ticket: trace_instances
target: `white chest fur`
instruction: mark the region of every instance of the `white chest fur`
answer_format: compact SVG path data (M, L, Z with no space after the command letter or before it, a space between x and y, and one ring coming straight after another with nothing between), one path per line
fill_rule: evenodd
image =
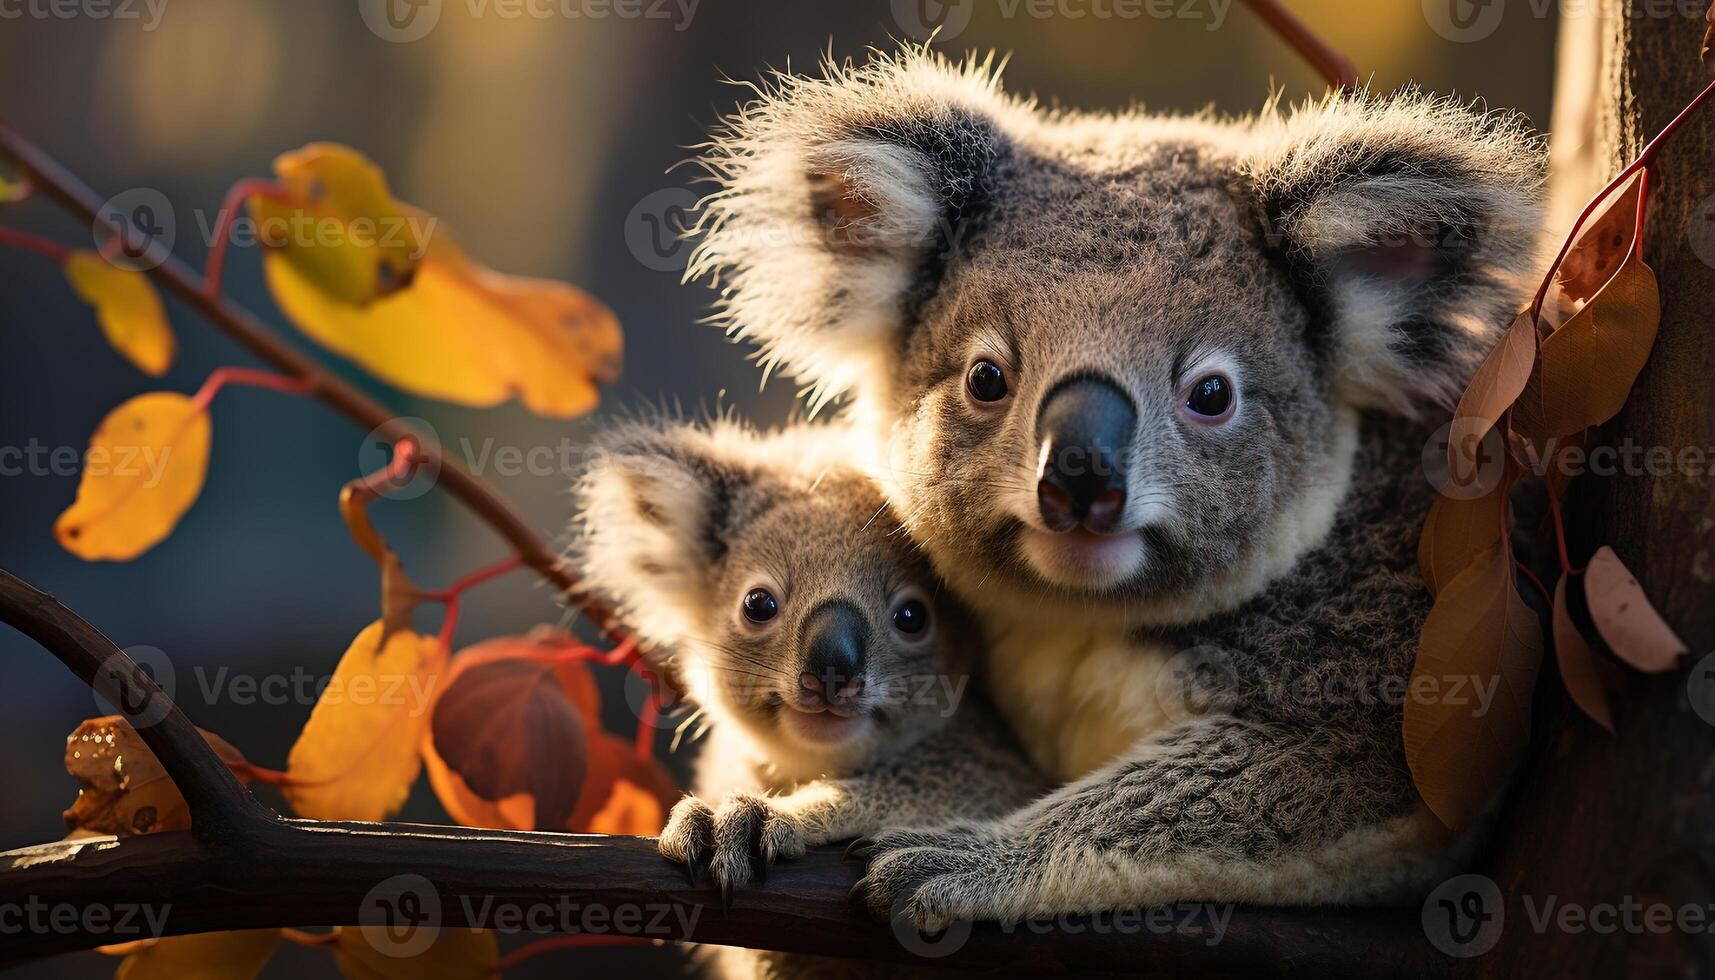
M989 638L988 679L991 694L1038 766L1057 781L1071 781L1114 759L1146 736L1176 721L1173 682L1161 670L1176 650L1138 639L1121 629L1081 631L1060 626L1021 625L997 628Z

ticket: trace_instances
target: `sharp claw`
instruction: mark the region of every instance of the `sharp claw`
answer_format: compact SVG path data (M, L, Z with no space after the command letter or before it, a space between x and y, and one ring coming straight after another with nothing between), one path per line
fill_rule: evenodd
M845 849L843 857L847 859L867 860L874 847L873 838L861 837L852 841Z
M846 899L848 905L864 905L869 886L869 877L860 878L849 890Z
M729 882L725 880L721 880L719 887L722 908L723 912L731 912L733 903L733 893Z

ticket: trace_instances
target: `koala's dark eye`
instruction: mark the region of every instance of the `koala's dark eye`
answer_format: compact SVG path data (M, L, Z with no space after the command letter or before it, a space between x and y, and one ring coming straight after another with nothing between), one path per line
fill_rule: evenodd
M1199 421L1223 421L1232 409L1234 401L1233 385L1228 378L1220 374L1210 374L1199 379L1192 386L1186 399L1185 407L1189 413Z
M1008 384L1004 373L998 365L989 360L977 360L969 370L966 381L968 393L979 402L989 403L998 402L1008 395Z
M766 589L758 587L751 590L744 596L742 603L743 614L748 621L758 624L765 623L775 618L779 611L779 603L775 596Z
M911 636L920 635L929 625L929 610L923 601L916 599L909 599L894 610L892 620L894 627L902 633Z

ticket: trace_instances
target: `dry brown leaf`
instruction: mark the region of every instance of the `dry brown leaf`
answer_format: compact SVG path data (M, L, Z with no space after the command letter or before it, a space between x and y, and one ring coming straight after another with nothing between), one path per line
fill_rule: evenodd
M1569 576L1562 575L1556 585L1553 606L1553 631L1556 656L1564 686L1575 705L1589 717L1612 734L1614 729L1607 693L1597 668L1594 651L1573 623L1567 605L1566 589Z
M1444 587L1424 625L1404 714L1403 735L1407 759L1419 793L1438 819L1454 831L1467 825L1500 789L1528 747L1531 700L1544 649L1540 622L1519 594L1504 549L1492 547Z
M1601 636L1619 658L1640 671L1652 673L1672 670L1689 650L1653 607L1634 576L1609 546L1602 546L1592 557L1585 573L1585 593L1591 616Z
M1561 290L1571 297L1590 291L1590 299L1542 341L1537 365L1515 407L1512 421L1516 432L1539 444L1606 422L1621 410L1654 345L1660 318L1660 298L1656 276L1642 258L1637 211L1647 189L1642 170L1629 190L1620 193L1621 202L1630 200L1630 210L1617 204L1608 213L1612 221L1599 221L1580 236L1580 244L1590 243L1573 272L1562 271ZM1608 277L1609 256L1600 246L1611 242L1614 235L1621 235L1628 246L1614 271ZM1566 260L1571 265L1580 249L1574 248ZM1629 227L1620 220L1630 214Z
M71 830L124 836L190 828L188 805L156 757L131 725L116 715L85 720L66 740L65 768L79 783L79 794L72 807L64 812L64 819ZM242 753L215 734L198 729L202 736L228 764L245 762Z
M1478 465L1478 448L1487 434L1524 391L1533 371L1537 356L1537 339L1535 318L1528 309L1519 313L1500 341L1484 361L1464 393L1455 411L1448 442L1450 473L1473 473Z
M1437 497L1426 520L1419 542L1419 567L1430 592L1437 595L1461 572L1501 540L1507 508L1509 482L1503 481L1503 485L1480 497L1463 499L1442 495Z
M1706 13L1706 28L1700 52L1700 57L1706 69L1715 70L1715 3L1712 3Z
M169 937L151 942L145 947L130 953L118 968L114 980L250 980L259 974L282 940L278 929L262 929Z

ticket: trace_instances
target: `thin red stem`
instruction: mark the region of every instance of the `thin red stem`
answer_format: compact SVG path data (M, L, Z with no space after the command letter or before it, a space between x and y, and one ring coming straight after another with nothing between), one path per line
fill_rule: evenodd
M1515 559L1513 563L1517 570L1525 576L1539 592L1545 601L1551 604L1553 600L1550 593L1536 574L1524 563Z
M262 388L300 396L312 395L316 385L314 378L294 377L259 369L232 367L224 367L213 371L192 398L199 411L205 411L216 395L224 388L230 385Z
M1533 317L1540 315L1542 305L1554 280L1555 274L1571 248L1584 224L1601 203L1605 199L1640 169L1648 166L1654 157L1683 123L1715 93L1715 82L1711 82L1695 97L1641 150L1637 157L1596 194L1584 208L1568 233L1556 257L1549 267L1530 307ZM1640 188L1639 234L1641 235L1643 202L1645 188Z
M1327 43L1277 0L1244 0L1246 5L1321 75L1331 87L1354 89L1360 84L1357 71L1353 63Z
M1574 567L1569 555L1564 518L1558 495L1549 489L1547 495L1549 499L1552 520L1554 527L1559 561L1565 575L1582 575L1583 569Z
M42 255L62 264L68 259L72 251L68 247L43 237L9 228L0 228L0 245L16 248Z
M514 555L477 570L457 580L443 590L419 593L419 597L422 601L433 602L447 602L454 601L463 593L474 587L524 567L522 559Z
M271 180L260 178L251 178L237 182L229 189L219 212L210 254L205 265L203 280L203 291L212 298L220 296L225 259L238 215L251 197L262 197L290 202L291 196L282 186Z

